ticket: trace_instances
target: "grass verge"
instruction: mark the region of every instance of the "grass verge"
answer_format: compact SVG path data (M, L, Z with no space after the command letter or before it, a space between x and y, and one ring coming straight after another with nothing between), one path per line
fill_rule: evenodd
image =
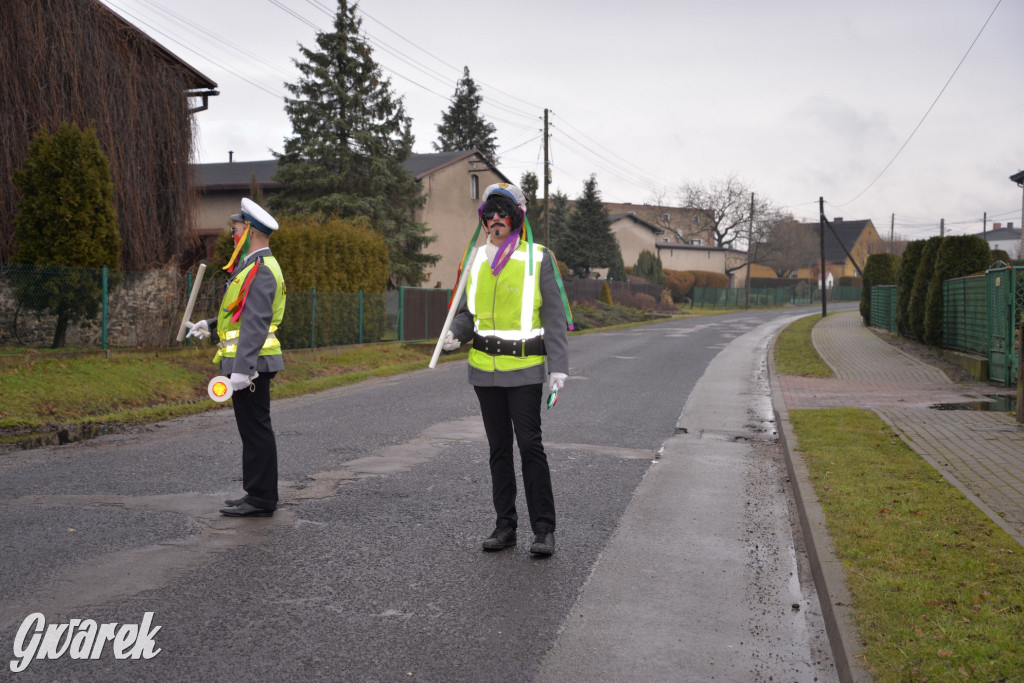
M878 681L1024 681L1024 550L909 447L873 412L856 409L792 410L789 415L805 461L851 591L856 624L865 643L864 662ZM796 322L779 337L790 335L794 354L787 364L798 369L811 366L816 355L802 327L817 321L813 316Z
M210 348L195 347L144 354L129 354L107 358L97 355L74 358L53 358L43 354L30 356L24 364L0 369L0 442L30 441L41 433L99 425L112 428L149 423L223 407L207 399L206 384L217 371ZM351 384L373 377L399 374L426 367L435 345L421 344L384 343L288 353L286 372L279 373L272 384L272 397L285 398ZM464 357L464 352L442 357L442 363ZM97 429L87 429L88 434L98 433Z
M835 374L814 349L811 336L813 327L822 318L817 315L809 315L792 323L781 332L775 342L774 349L774 360L777 371L783 374L802 376L823 377L831 377Z

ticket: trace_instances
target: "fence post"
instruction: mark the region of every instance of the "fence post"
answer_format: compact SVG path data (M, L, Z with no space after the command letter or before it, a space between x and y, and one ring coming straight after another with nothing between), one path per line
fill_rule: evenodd
M398 341L404 340L404 297L405 287L399 287L398 298Z
M315 338L316 316L316 303L317 299L315 286L311 291L311 326L310 347L311 349L315 348Z
M1017 379L1016 396L1016 422L1019 424L1024 424L1024 321L1022 321L1018 328L1017 368L1016 381Z
M108 293L108 268L105 264L102 268L102 321L101 325L102 329L102 349L106 351L108 343Z
M359 341L360 344L364 342L364 303L363 290L360 290L358 294L358 305Z

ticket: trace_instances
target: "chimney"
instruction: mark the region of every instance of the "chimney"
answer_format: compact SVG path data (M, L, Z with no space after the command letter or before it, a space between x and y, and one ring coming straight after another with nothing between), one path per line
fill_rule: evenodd
M229 163L232 163L233 161L233 151L229 151Z
M1001 222L994 222L992 225L992 230L994 231L999 230L1003 227Z

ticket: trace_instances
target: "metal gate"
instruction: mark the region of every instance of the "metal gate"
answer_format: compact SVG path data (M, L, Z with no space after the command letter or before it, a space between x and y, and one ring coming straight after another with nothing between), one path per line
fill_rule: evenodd
M1018 332L1024 309L1024 278L1021 274L1024 267L1003 266L986 271L986 298L987 304L989 379L1010 386L1016 382L1020 340Z

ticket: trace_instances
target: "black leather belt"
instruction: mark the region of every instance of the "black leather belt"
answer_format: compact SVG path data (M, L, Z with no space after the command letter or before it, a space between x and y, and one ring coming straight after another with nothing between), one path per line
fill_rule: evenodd
M521 357L546 354L543 337L539 336L531 339L523 340L505 340L497 337L474 334L473 341L473 349L492 355L505 355Z

